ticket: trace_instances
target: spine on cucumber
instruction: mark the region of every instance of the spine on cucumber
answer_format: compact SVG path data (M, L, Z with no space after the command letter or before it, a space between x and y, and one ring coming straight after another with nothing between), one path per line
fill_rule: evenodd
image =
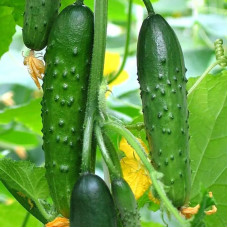
M178 208L188 203L190 192L190 172L188 122L188 118L185 71L186 72L182 50L178 40L173 30L163 17L157 14L150 14L144 21L140 31L137 50L137 57L138 77L140 85L143 108L144 120L152 159L152 163L156 169L164 174L163 181L165 185L169 186L168 196L174 205Z
M83 5L76 3L65 8L58 17L51 31L45 56L46 68L43 84L43 89L44 93L42 103L43 139L43 148L45 152L45 157L46 175L53 200L59 213L66 217L69 217L70 197L73 187L79 176L81 163L82 140L83 126L87 94L87 87L89 78L91 61L92 54L94 29L93 14L91 10Z
M33 50L37 50L38 51L43 49L47 44L49 33L52 26L58 14L58 12L60 5L60 0L26 0L25 5L24 19L23 30L23 36L24 44L29 48Z

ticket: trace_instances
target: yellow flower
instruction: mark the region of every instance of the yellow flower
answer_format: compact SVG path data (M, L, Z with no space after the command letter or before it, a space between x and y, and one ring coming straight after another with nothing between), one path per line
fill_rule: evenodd
M120 66L120 56L118 53L114 53L110 52L107 51L105 55L104 73L105 78L106 77L112 74L118 73L117 72ZM128 73L124 70L123 70L115 80L109 84L109 90L112 90L113 86L119 85L120 84L127 80L129 77ZM106 95L110 93L109 91Z
M131 188L134 194L136 199L138 199L148 190L152 183L150 179L149 175L146 169L138 156L135 151L128 143L125 138L122 138L120 142L120 150L124 152L125 156L125 157L120 160L122 161L120 161L124 179L125 179ZM139 138L138 140L145 150L147 154L149 153L147 148L143 141ZM153 202L158 203L159 203L159 201L153 197L151 193L149 193L149 197Z

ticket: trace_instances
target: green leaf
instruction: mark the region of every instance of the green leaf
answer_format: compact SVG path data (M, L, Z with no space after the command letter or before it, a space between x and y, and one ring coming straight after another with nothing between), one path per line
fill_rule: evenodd
M18 128L15 124L10 124L6 125L0 125L0 147L5 148L15 149L15 146L22 146L26 148L24 149L29 149L33 148L37 146L39 142L37 136L33 133L32 133L27 130Z
M139 90L134 90L123 94L118 97L110 96L109 99L108 105L111 109L124 114L132 118L133 118L137 117L140 113L141 107L140 97Z
M49 217L44 209L42 203L49 195L48 187L47 182L45 178L45 169L41 167L35 167L32 163L25 161L14 161L10 159L0 159L0 179L13 196L19 201L22 205L26 209L37 218L44 223L48 221Z
M2 112L0 112L0 124L6 124L10 122L15 121L23 124L30 129L40 135L41 135L42 124L41 117L41 107L40 103L41 99L35 99L30 102L30 103L19 106L6 109Z
M13 16L12 17L13 8L5 7L0 7L0 45L0 57L6 52L9 50L9 46L12 41L12 37L16 30L15 29L15 22Z
M206 218L206 224L209 226L226 226L227 216L227 171L227 151L226 147L227 133L226 124L227 100L227 72L225 71L215 76L211 75L207 75L203 81L198 86L189 96L188 100L190 115L189 121L190 129L190 156L192 161L191 166L193 171L192 178L192 185L191 200L194 204L199 203L200 197L200 186L202 185L210 191L212 191L217 204L218 209L217 213ZM189 84L191 86L196 79L190 79Z

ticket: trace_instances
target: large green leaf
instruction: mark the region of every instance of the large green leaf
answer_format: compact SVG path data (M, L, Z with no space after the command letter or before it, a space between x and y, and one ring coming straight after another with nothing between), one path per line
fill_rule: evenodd
M30 102L30 103L19 106L6 109L2 112L0 112L0 124L6 124L13 121L20 122L33 131L41 135L42 122L41 121L41 107L40 103L41 99L35 99Z
M34 133L19 127L15 126L15 124L9 124L7 125L0 125L0 147L14 149L15 146L22 146L26 148L24 149L29 149L33 148L37 146L39 142L37 137Z
M5 186L10 192L24 207L41 221L43 222L47 222L48 216L43 207L42 202L49 196L49 192L47 182L45 178L45 169L41 167L35 167L32 163L25 161L14 161L10 159L0 159L0 179L4 184Z
M193 171L192 176L192 188L191 197L193 204L199 203L200 192L201 184L210 191L212 191L217 203L218 211L217 213L206 218L206 224L209 226L226 226L227 218L227 142L226 144L227 136L226 122L227 106L227 72L225 71L215 76L207 75L206 77L190 95L188 100L190 115L189 121L191 138L190 141L190 154L192 162L191 165ZM189 86L194 83L195 79L190 79Z
M12 17L13 8L6 7L2 7L0 6L0 44L0 59L2 55L9 50L9 46L12 41L12 37L16 30L15 29L15 22L13 16Z

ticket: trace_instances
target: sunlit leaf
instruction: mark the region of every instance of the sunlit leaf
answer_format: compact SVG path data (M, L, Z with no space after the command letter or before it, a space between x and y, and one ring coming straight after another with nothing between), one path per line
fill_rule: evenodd
M202 185L214 194L213 195L217 203L218 211L217 213L206 218L206 224L209 226L226 226L227 204L227 145L227 126L226 120L227 112L227 72L223 70L223 72L214 76L212 75L207 75L206 77L190 95L188 100L190 115L189 123L190 127L190 149L192 164L191 162L192 172L192 187L191 198L193 203L199 203L200 191L201 184ZM190 80L189 85L193 84L193 80Z
M12 41L12 37L16 30L15 29L16 24L15 23L13 16L12 17L13 8L7 7L2 7L0 6L0 44L0 59L2 55L9 50L9 46Z
M30 102L30 103L6 109L4 111L0 112L0 124L6 124L10 122L15 121L23 124L30 129L36 133L41 135L42 122L41 121L41 110L40 99L35 99Z
M47 217L40 210L40 208L43 208L41 201L46 199L49 195L48 185L45 176L45 169L41 167L35 167L32 163L25 161L14 161L10 159L0 159L0 179L4 184L5 186L10 192L26 209L43 222L47 222Z

